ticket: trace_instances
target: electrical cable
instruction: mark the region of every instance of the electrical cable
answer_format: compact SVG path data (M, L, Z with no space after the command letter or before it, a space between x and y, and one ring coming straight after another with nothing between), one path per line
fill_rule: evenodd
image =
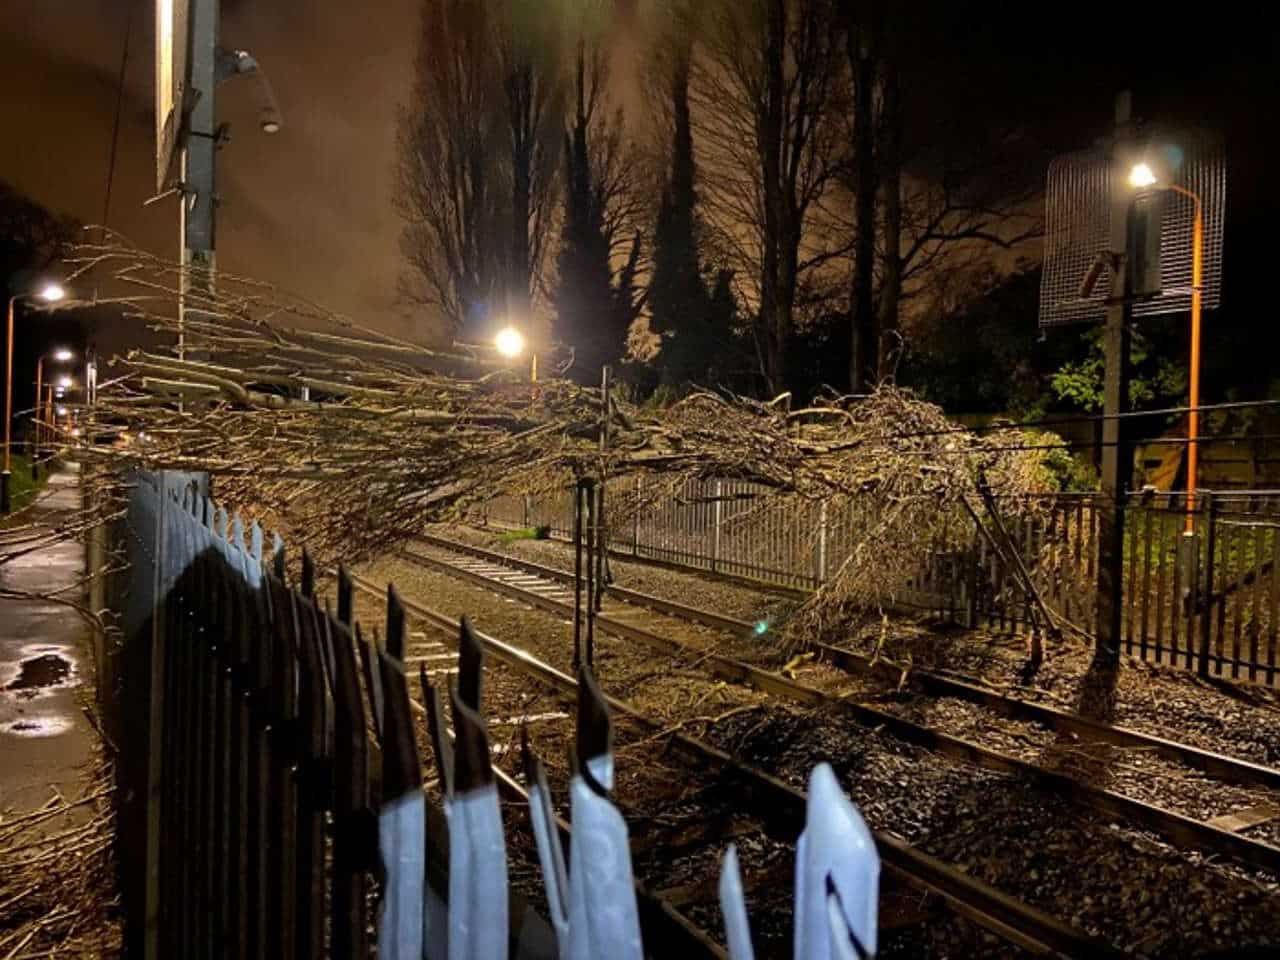
M1237 433L1233 434L1202 435L1196 438L1182 437L1152 437L1114 441L1063 441L1059 443L1031 444L1016 444L996 446L984 446L952 449L936 447L902 450L901 455L908 456L982 455L986 453L1036 451L1066 449L1092 449L1125 445L1132 447L1158 445L1187 445L1193 443L1257 441L1280 440L1280 433L1254 434Z
M122 115L126 74L134 11L138 0L130 0L126 5L126 19L117 84L116 101L108 163L101 230L104 243L109 223L109 218L114 178L117 161L119 137Z
M1116 414L1096 414L971 426L958 425L953 428L942 428L933 430L884 434L852 441L851 446L874 442L956 434L964 434L1026 429L1081 423L1098 423L1110 420L1122 420L1182 414L1194 411L1202 413L1218 411L1280 406L1280 399L1225 402L1213 404L1201 404L1194 407L1188 406L1169 407L1138 411L1127 411Z

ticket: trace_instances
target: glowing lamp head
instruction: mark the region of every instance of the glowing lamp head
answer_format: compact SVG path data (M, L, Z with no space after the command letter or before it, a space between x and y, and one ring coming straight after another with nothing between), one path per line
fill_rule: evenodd
M61 348L54 351L53 356L54 359L59 362L68 362L72 360L73 354L71 350L65 348Z
M57 406L56 411L57 415L61 417L66 416L68 411L65 406Z
M1138 163L1133 166L1129 175L1129 182L1132 187L1140 189L1151 187L1157 183L1158 179L1152 167L1146 163Z
M38 296L43 300L50 303L62 300L66 297L66 291L62 286L56 283L47 283L39 292Z
M58 387L65 390L71 387L73 382L71 376L62 376L58 382Z
M495 337L494 344L499 353L508 358L514 358L522 354L525 348L525 340L522 334L513 327L504 327Z

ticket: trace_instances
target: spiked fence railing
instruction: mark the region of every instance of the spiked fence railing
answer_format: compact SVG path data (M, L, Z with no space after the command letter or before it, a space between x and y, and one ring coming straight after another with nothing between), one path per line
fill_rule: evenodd
M370 641L353 618L353 578L338 570L336 612L315 597L316 568L304 552L298 584L286 583L284 543L210 501L202 474L136 472L129 479L128 510L116 531L130 562L109 598L122 615L121 765L121 843L128 956L146 957L381 958L385 960L501 960L508 955L639 960L645 955L625 822L609 798L614 767L608 705L586 665L580 671L577 749L570 789L573 829L567 866L542 767L526 749L530 811L552 915L543 935L532 934L528 912L509 895L503 823L480 696L484 649L462 622L457 678L443 694L419 677L444 805L437 808L424 789L423 768L405 668L405 610L390 587L383 635ZM820 768L810 788L808 827L798 850L796 922L802 957L830 960L856 941L866 956L875 950L878 861L871 835L827 768ZM752 956L736 858L729 856L721 886L731 958ZM448 700L452 731L443 717Z

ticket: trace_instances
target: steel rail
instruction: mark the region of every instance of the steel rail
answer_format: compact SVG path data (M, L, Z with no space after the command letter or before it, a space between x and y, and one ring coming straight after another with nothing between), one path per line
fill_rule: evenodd
M686 574L703 574L733 585L749 589L765 590L791 599L804 600L812 596L813 589L785 585L758 577L702 567L697 567L677 561L634 553L610 543L606 548L608 555L619 560ZM484 525L488 527L503 530L517 530L524 529L518 524L500 520L488 519ZM547 539L555 542L573 545L572 536L551 532ZM434 539L432 534L418 534L417 538Z
M764 692L808 706L822 706L847 715L863 726L883 729L902 740L982 768L1024 777L1029 783L1055 796L1065 796L1108 816L1121 817L1183 845L1194 846L1225 855L1271 874L1280 874L1280 849L1185 815L1074 778L955 735L946 734L869 705L829 695L816 688L744 662L698 648L603 614L595 619L597 629L621 638L632 640L663 652L699 655L699 666L722 679L752 686ZM406 559L562 616L573 614L571 604L451 563L406 549L400 552Z
M1101 940L956 869L887 831L873 831L884 866L912 886L939 897L949 908L1009 942L1037 953L1075 958L1119 958L1125 954ZM750 812L784 829L793 842L804 827L806 798L805 792L766 772L744 763L723 750L681 733L644 714L626 702L606 697L611 709L650 730L662 734L684 754L731 777L757 805ZM493 659L541 681L568 700L576 698L577 680L521 649L473 628L473 633ZM412 615L450 633L458 631L460 622L402 595L399 600ZM356 588L380 598L383 590L364 578L353 576Z
M1159 756L1199 770L1225 782L1260 786L1280 790L1280 769L1126 727L1098 721L1067 711L1009 695L971 678L957 679L913 666L908 682L930 695L956 697L1018 719L1036 722L1059 732L1066 732L1123 747L1141 748ZM754 631L754 624L710 611L610 584L604 596L744 637ZM573 576L566 571L431 535L418 538L432 545L521 570L545 578L568 582ZM843 648L815 641L810 645L821 659L846 672L879 676L897 683L902 672L897 668Z

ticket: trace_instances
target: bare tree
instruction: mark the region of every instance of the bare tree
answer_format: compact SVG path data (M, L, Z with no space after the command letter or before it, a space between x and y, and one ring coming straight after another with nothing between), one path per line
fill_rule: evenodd
M576 375L593 382L602 364L615 363L623 356L630 326L643 308L644 294L638 281L643 264L640 222L644 205L639 197L637 163L626 139L622 110L608 111L608 59L598 33L582 30L577 39L572 83L573 97L572 123L565 133L566 188L555 300L557 312L554 328L558 337L576 348L579 361Z
M565 86L557 19L545 15L543 8L516 0L503 0L497 47L502 79L510 153L511 199L508 310L527 324L534 294L544 293L543 272L558 196Z
M948 149L939 156L921 157L917 175L901 163L888 162L901 147L900 134L888 133L884 172L882 274L879 302L881 334L880 379L891 379L903 342L900 315L905 305L951 285L958 276L992 268L992 251L1014 251L1043 234L1040 182L1024 172L1043 169L1043 164L1024 162L1013 136L986 136ZM896 80L884 103L900 111ZM891 194L888 178L896 180Z
M483 0L423 0L420 42L411 102L402 109L399 128L398 209L405 222L402 246L412 272L403 289L411 299L436 309L455 335L479 306L491 303L506 281L507 246L503 225L510 217L511 192L503 188L505 158L501 149L503 117L498 59L494 57L492 23Z
M961 127L946 120L914 132L914 144L907 142L908 104L904 103L903 74L909 15L873 1L861 6L844 3L843 27L853 86L851 189L854 195L855 252L850 313L854 333L849 377L854 391L863 393L877 381L892 380L903 345L901 313L905 304L951 284L958 274L990 266L992 248L1012 249L1040 234L1037 179L1028 179L1025 171L1042 169L1043 164L1020 155L1015 138L998 131Z
M842 66L830 0L716 0L703 56L695 61L691 85L696 138L706 172L704 180L709 217L733 254L738 276L748 281L743 299L756 308L761 373L775 393L787 389L787 352L794 329L797 294L805 274L846 253L847 241L831 245L827 231L820 229L823 199L837 175L842 152L837 109Z
M875 158L875 147L878 136L873 104L876 79L876 42L881 29L878 17L859 21L846 14L844 27L846 47L853 87L853 170L855 250L853 272L853 285L850 308L853 329L850 363L850 388L855 393L865 393L874 380L878 362L879 329L874 297L876 237L876 200L878 188Z

